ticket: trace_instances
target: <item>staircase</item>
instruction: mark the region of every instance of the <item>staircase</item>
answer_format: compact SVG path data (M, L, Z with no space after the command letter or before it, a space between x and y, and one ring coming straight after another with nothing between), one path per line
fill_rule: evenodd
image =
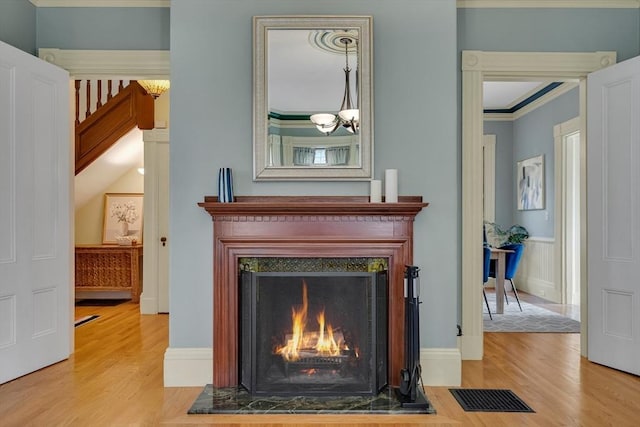
M125 87L124 80L115 81L89 80L75 80L75 175L83 170L106 151L122 137L136 126L142 130L154 129L154 100L136 81L131 81ZM80 111L85 111L82 118Z

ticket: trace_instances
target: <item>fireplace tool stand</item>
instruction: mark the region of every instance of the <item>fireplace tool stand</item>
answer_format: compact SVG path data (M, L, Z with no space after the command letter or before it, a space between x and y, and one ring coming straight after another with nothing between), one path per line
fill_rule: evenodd
M419 268L415 266L406 266L404 278L405 316L405 357L406 363L405 368L401 370L400 377L400 386L395 390L402 407L416 409L426 409L430 408L430 404L423 391L421 376L419 330L419 291L420 287L418 274Z

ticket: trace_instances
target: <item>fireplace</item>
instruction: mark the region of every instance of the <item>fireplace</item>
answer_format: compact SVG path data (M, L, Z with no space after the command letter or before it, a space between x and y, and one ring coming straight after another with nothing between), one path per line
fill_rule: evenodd
M400 371L405 366L404 343L405 330L404 305L404 265L413 265L413 222L415 217L426 205L419 196L400 196L397 203L369 203L368 197L352 196L316 196L312 197L278 196L238 196L233 203L219 203L216 198L207 196L199 205L210 214L214 222L213 233L213 386L218 387L238 386L241 382L242 344L240 340L242 296L238 284L238 262L245 257L321 258L340 257L361 257L380 258L388 260L387 378L390 385L397 386L400 382ZM293 306L300 305L301 301L292 301ZM378 375L375 381L383 382Z
M376 395L387 383L387 272L241 272L240 383L253 395L292 395L299 396Z

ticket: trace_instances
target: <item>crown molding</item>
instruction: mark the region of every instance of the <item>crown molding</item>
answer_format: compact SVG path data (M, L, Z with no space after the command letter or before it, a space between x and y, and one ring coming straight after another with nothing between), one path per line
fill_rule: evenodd
M163 7L170 8L170 0L28 0L37 7Z
M578 83L572 82L566 82L548 93L544 95L520 109L513 113L513 119L516 120L524 116L530 112L565 94L577 87L578 87Z
M633 8L640 8L640 0L457 0L457 7L460 8ZM37 7L170 7L170 0L28 0Z
M636 9L640 8L640 0L457 0L457 5L459 9L480 8L578 8L587 9L592 8L599 9ZM170 0L28 0L38 7L170 7Z
M168 79L170 75L170 58L169 51L101 50L66 50L51 48L40 48L38 52L40 58L48 62L56 65L68 71L71 77L78 79L89 78L116 78L139 79Z
M630 8L628 9L640 8L640 0L457 0L457 7L460 8Z
M564 82L564 83L551 91L545 94L512 113L484 113L483 116L485 121L514 121L522 117L536 109L565 94L578 86L578 83L572 82Z

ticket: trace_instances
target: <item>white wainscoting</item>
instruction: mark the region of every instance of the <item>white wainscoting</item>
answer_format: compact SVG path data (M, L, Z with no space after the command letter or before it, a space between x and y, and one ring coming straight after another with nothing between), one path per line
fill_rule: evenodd
M554 238L530 237L525 244L525 250L514 281L518 290L522 290L529 293L557 303L561 303L561 285L556 279L556 271L560 268L558 259L556 259L556 242Z

